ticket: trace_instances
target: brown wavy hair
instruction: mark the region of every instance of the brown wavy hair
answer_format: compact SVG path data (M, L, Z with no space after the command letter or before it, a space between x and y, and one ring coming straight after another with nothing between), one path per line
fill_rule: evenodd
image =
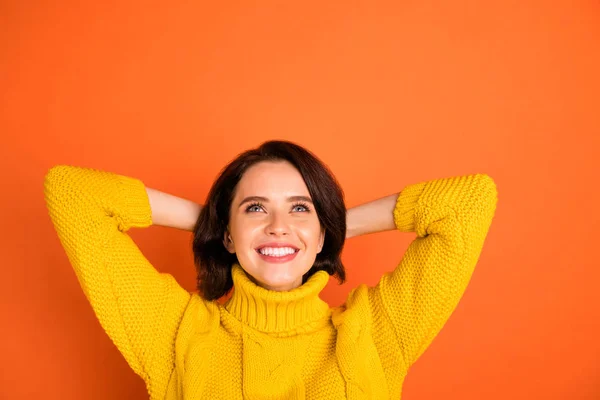
M286 161L292 164L302 176L312 199L321 227L325 229L325 238L322 250L317 254L314 264L303 277L303 283L317 271L323 270L343 283L346 279L344 267L341 260L341 253L346 239L346 210L343 191L329 168L312 153L298 144L287 141L266 141L257 148L242 152L222 170L212 186L193 230L192 246L197 273L197 287L204 299L216 300L229 292L233 286L231 271L232 264L238 261L236 255L228 252L222 242L229 222L231 205L237 185L247 169L256 163Z

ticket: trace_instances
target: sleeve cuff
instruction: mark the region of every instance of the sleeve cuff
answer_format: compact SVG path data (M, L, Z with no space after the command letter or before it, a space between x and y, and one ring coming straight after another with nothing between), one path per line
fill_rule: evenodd
M119 175L118 182L119 192L123 201L124 210L124 214L128 218L122 222L121 230L126 230L132 227L142 228L147 227L152 225L152 213L148 195L146 191L145 184L140 180L129 176Z
M393 214L394 214L394 221L397 229L403 232L415 232L415 210L418 204L418 200L423 192L427 182L423 182L421 183L412 184L405 187L398 196Z

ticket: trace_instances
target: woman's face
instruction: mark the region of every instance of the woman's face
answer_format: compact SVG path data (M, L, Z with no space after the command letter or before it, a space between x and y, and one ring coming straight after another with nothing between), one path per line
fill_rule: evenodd
M312 266L323 245L325 232L321 227L307 187L298 170L291 164L285 161L279 162L260 162L247 169L237 186L230 210L230 218L228 230L225 234L224 243L229 253L235 253L241 266L253 279L256 284L269 290L286 291L299 287L302 283L302 277Z

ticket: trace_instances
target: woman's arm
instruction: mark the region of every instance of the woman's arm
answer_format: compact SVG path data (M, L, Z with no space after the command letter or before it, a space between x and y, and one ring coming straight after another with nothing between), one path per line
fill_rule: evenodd
M392 230L396 228L394 223L393 212L399 193L396 193L352 208L347 211L347 231L346 238L349 238L374 233Z
M51 167L44 178L44 194L50 218L78 280L100 323L134 371L146 381L150 393L155 393L157 398L164 396L174 359L174 348L175 338L181 319L190 300L190 294L180 286L170 274L159 273L145 257L128 233L131 227L144 228L152 224L152 211L156 211L158 222L184 227L189 225L189 218L169 218L165 212L169 205L178 203L166 196L152 195L157 210L151 210L147 193L141 180L100 170L64 165ZM175 213L181 217L186 207L179 207L181 212Z
M390 360L390 368L400 351L405 367L412 365L429 345L441 329L456 307L466 288L479 257L494 215L497 201L497 189L492 178L484 174L478 174L432 180L407 186L397 195L393 195L367 203L348 211L348 237L391 229L397 229L403 232L415 232L417 236L410 245L396 268L383 276L376 287L368 289L376 345L384 352L380 354L383 360Z
M193 201L178 197L152 188L146 187L146 191L148 196L152 212L152 224L179 229L188 231L192 231L200 214L201 206Z

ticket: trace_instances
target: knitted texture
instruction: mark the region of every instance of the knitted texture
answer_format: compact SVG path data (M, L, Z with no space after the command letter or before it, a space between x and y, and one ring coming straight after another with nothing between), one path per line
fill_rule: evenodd
M206 300L183 289L170 274L158 273L126 232L132 227L143 228L152 224L150 203L143 182L134 178L93 169L58 164L45 175L44 192L50 218L79 282L101 325L136 374L144 380L151 399L399 399L408 369L428 347L455 309L467 286L479 257L496 209L497 195L495 183L488 175L480 174L439 179L405 186L398 197L393 215L397 230L417 234L395 269L385 274L375 287L357 286L342 306L331 308L318 297L330 277L320 270L299 288L286 292L273 292L255 285L237 263L231 267L235 290L226 304Z

